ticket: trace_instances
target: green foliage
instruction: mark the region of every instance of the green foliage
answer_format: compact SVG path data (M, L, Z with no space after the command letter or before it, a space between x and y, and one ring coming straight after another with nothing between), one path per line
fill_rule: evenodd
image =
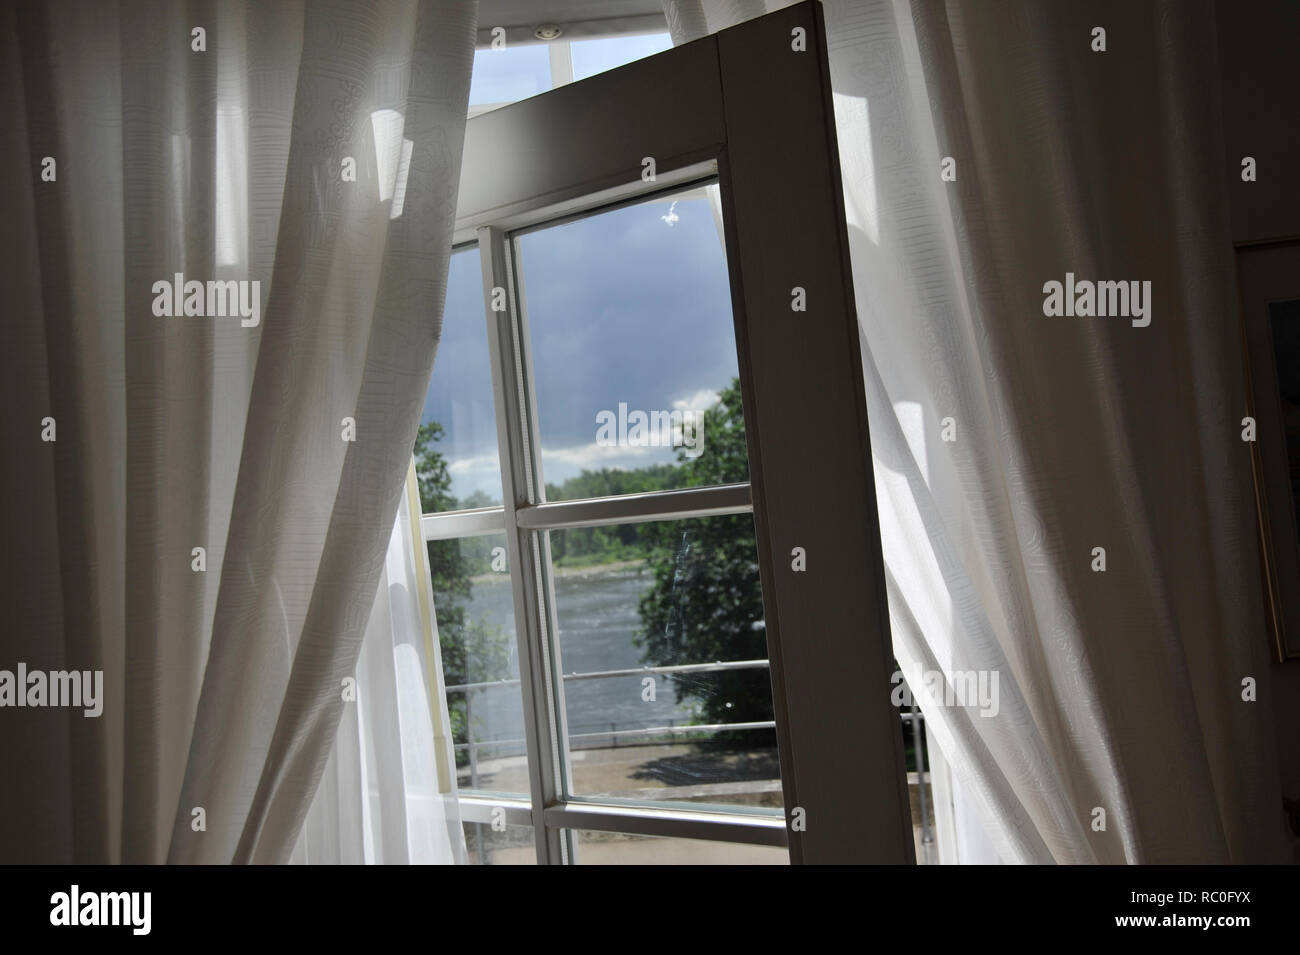
M645 525L627 524L609 527L577 528L551 534L552 559L557 567L583 567L644 558L645 547L642 539ZM570 500L665 490L682 486L683 475L677 465L666 464L631 470L605 469L597 471L585 471L559 485L547 484L547 500Z
M638 605L644 631L640 642L646 664L666 665L764 658L767 654L753 522L748 515L642 525L641 538L655 583ZM734 379L715 406L705 412L705 452L694 459L679 451L680 487L736 483L748 480L747 454L739 383ZM678 698L694 700L701 720L707 723L759 721L772 719L769 673L764 668L673 678Z
M670 489L682 487L680 468L671 464L661 464L633 470L611 469L602 469L598 471L585 471L559 485L547 483L547 500L572 500Z
M431 446L444 436L445 431L439 422L429 422L419 426L414 447L416 470L422 513L429 513L454 509L456 501L450 490L451 482L446 459Z

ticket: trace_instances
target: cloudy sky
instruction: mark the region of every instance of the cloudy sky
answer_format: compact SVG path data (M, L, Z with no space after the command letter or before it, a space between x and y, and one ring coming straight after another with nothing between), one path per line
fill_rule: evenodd
M596 444L597 414L604 409L617 413L621 401L631 410L703 409L738 374L725 261L711 202L702 188L676 198L657 199L519 235L515 238L522 288L530 329L545 480L555 484L584 470L605 467L631 468L676 460L670 448L601 447ZM452 256L443 331L422 420L439 420L448 432L438 447L450 462L454 494L462 498L480 489L499 502L501 491L478 251L469 248Z

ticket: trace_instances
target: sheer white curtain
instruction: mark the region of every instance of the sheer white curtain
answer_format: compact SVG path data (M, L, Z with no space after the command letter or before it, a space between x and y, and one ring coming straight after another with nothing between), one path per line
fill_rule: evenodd
M1213 8L1209 3L1092 3L827 0L825 14L896 656L905 671L997 671L999 713L981 717L978 707L925 706L929 728L952 773L943 808L959 830L946 855L963 862L1283 862L1284 837L1274 743L1266 708L1268 678L1248 454L1238 436L1245 407L1219 111ZM1044 284L1068 273L1091 280L1148 280L1152 288L1152 322L1043 316ZM788 3L664 0L678 43ZM1242 701L1242 680L1258 681L1260 703ZM1092 49L1098 25L1109 35L1105 54ZM941 178L944 158L954 159L955 180ZM1094 571L1097 546L1106 549L1105 572Z
M419 671L425 664L409 623L413 588L393 549L393 526L439 335L476 29L474 0L82 2L0 5L3 52L3 294L7 308L0 371L6 406L0 488L7 539L26 542L0 578L4 659L43 669L103 670L106 696L100 719L51 708L7 712L0 724L0 751L15 782L0 793L0 851L9 862L269 862L289 860L323 773L331 779L315 810L349 820L326 850L319 825L304 834L298 855L374 861L456 859L459 826L441 815L430 712ZM259 309L256 322L201 314L158 316L155 283L246 281ZM362 682L357 703L342 697L345 679ZM57 440L40 440L44 418L56 422Z
M389 544L375 605L368 624L356 670L357 705L346 710L327 766L294 852L294 863L465 863L466 852L455 788L455 767L425 546L419 528L419 497L413 464Z

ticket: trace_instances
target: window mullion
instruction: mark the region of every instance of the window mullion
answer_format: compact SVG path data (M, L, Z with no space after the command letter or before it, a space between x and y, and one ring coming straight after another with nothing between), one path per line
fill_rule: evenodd
M749 483L687 488L568 501L547 502L521 509L516 517L521 525L537 530L554 530L753 513Z
M552 90L573 82L572 60L570 43L566 40L559 40L548 43L549 62L552 85Z
M543 814L548 825L665 838L703 839L708 841L785 847L788 843L785 819L781 813L768 813L618 804L585 799L566 802L547 808Z
M468 537L498 534L505 531L504 510L501 506L471 510L427 513L420 516L420 533L425 541L454 539Z
M547 638L551 631L543 598L541 556L531 531L518 525L517 510L538 501L534 465L534 433L524 372L523 345L520 340L519 303L511 281L505 236L500 229L485 227L478 230L503 490L503 509L520 666L531 800L535 810L535 838L538 864L561 864L569 857L567 835L544 824L540 811L562 799L563 737L558 733L559 720Z

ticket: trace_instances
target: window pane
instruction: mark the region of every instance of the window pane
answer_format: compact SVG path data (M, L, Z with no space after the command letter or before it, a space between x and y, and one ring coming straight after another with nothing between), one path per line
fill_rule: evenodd
M536 95L551 89L550 59L547 44L533 44L509 46L503 49L482 49L475 51L469 100L470 106L510 103Z
M714 202L703 186L517 235L515 243L522 296L530 328L546 498L553 500L680 486L744 481L748 478L727 267Z
M553 531L549 534L571 760L571 791L576 795L737 806L780 812L782 804L760 586L752 517L743 515Z
M494 829L491 824L467 822L463 824L470 864L511 865L536 865L536 852L533 827L529 826L507 826L502 830Z
M596 74L671 49L672 43L669 33L623 36L589 40L574 40L570 46L574 81L580 80Z
M787 848L680 838L656 837L582 830L575 830L577 838L577 863L582 864L656 865L789 865L789 856Z
M529 793L521 693L509 569L506 563L505 534L428 542L436 617L460 788L510 793Z
M450 262L442 331L428 390L415 451L423 513L429 513L499 504L503 501L479 251L474 247L453 253Z

